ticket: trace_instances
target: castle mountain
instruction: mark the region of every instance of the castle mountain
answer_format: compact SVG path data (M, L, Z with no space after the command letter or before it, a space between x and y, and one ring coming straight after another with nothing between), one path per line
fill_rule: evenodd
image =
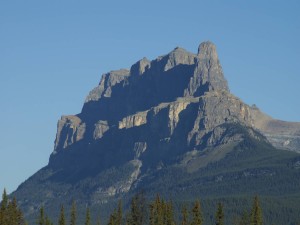
M300 197L300 123L276 120L260 111L256 106L249 106L231 93L224 75L214 43L204 42L199 45L196 55L178 47L169 53L152 61L144 58L132 65L130 69L112 71L102 75L100 83L87 96L81 112L76 115L62 116L58 123L54 149L47 165L19 186L14 194L28 217L35 215L42 204L50 211L54 211L57 206L63 202L68 203L75 199L80 207L105 207L119 198L128 198L141 189L149 196L159 193L166 196L175 196L177 201L188 200L195 196L203 198L232 198L257 194L264 196L272 196L284 205L287 199ZM299 210L296 206L291 206L290 221ZM284 200L277 196L286 195Z

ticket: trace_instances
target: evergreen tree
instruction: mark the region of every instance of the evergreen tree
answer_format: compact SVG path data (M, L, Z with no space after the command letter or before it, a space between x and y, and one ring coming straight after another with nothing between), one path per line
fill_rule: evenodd
M5 211L6 207L7 209L8 201L8 197L6 191L6 189L3 190L1 205L1 211Z
M162 205L165 203L160 199L159 195L157 195L155 201L151 203L149 207L150 207L150 218L149 216L150 225L163 225L163 212L162 214L163 209Z
M70 225L76 225L77 214L76 209L76 204L74 200L72 203L70 218Z
M167 202L169 203L165 203L163 207L164 207L163 218L164 216L164 225L175 225L174 215L173 210L173 206L172 202Z
M154 204L150 204L149 206L150 210L149 221L150 225L155 225L155 213ZM130 221L128 224L129 225L131 225Z
M1 205L0 210L0 225L23 225L25 222L23 218L23 215L21 211L18 207L16 198L13 198L12 202L11 200L10 202L6 193L6 190L4 189L2 197Z
M216 220L216 225L224 225L224 218L223 205L220 203L218 203L216 214L215 216Z
M150 225L174 225L175 223L174 219L173 206L172 202L166 202L157 195L157 196L154 202L150 204L150 215L149 217Z
M49 218L49 217L46 216L45 221L45 225L53 225L53 224Z
M126 224L131 225L140 225L144 224L145 220L146 209L145 204L145 200L143 192L140 192L133 197L131 201L130 210L127 216L126 220Z
M7 212L8 198L6 193L6 189L3 190L1 205L0 212L0 225L7 225L9 221L7 221Z
M61 207L59 219L58 224L61 225L66 225L65 217L64 210L64 206L62 205Z
M91 225L90 211L89 207L87 207L86 214L85 225Z
M6 209L6 213L4 214L5 218L4 224L9 225L17 225L24 224L23 214L22 213L20 209L18 208L16 198L13 199L13 200L9 202Z
M3 191L1 203L0 212L0 225L5 225L5 221L4 216L5 218L5 213L6 207L5 198L7 198L6 192L5 188Z
M117 215L116 210L114 210L114 211L110 216L108 225L116 225L116 213Z
M191 225L202 225L203 223L203 218L201 208L200 201L197 200L195 203L191 213L192 214L192 218Z
M263 223L262 209L261 209L258 196L255 196L252 209L251 212L250 221L250 225L262 225Z
M249 216L247 211L245 210L242 215L239 222L239 225L249 225Z
M122 212L122 203L120 199L118 205L118 206L116 214L115 218L116 216L116 219L115 224L117 225L121 225L122 223L122 217L123 219Z
M44 209L43 205L40 209L40 212L39 217L37 223L39 225L45 225L45 217L44 213Z
M189 224L188 217L188 211L186 207L187 206L183 206L181 213L182 213L182 220L181 225L188 225Z

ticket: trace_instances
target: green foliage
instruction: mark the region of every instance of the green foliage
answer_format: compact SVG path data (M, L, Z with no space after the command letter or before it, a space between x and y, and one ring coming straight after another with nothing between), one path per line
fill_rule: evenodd
M250 225L262 225L263 223L263 221L262 210L260 205L258 196L255 196L252 209L250 219L251 219L250 221Z
M149 222L150 220L150 225L174 225L175 223L174 218L173 207L172 202L165 202L163 199L162 200L158 194L156 198L150 205L150 215Z
M62 205L61 207L60 214L58 222L58 225L66 225L65 216L64 210L64 206Z
M45 225L53 225L53 223L51 221L48 216L46 216L45 221Z
M224 216L223 205L220 203L218 203L217 211L216 212L216 217L215 215L216 219L216 225L224 225Z
M123 218L122 213L122 203L120 199L119 201L116 215L116 223L114 224L119 225L123 224L122 223Z
M117 209L115 209L113 213L110 215L109 224L110 225L122 225L123 220L122 209L122 203L120 199L118 203Z
M6 193L6 190L4 189L2 197L0 212L0 225L21 225L25 224L25 222L23 218L23 215L21 211L18 207L17 203L16 198L13 198L12 202L11 200L10 202Z
M130 210L127 216L126 223L132 225L140 225L145 223L146 208L145 203L146 200L145 199L143 192L140 192L133 196L130 206Z
M238 225L249 225L250 223L249 219L249 215L247 211L245 210L242 215L241 217Z
M45 216L45 210L43 205L40 209L39 216L37 220L37 225L53 225L53 224L50 219L46 214Z
M115 212L111 214L109 220L108 225L116 225L116 212Z
M181 225L188 225L189 223L188 215L188 211L186 207L187 206L183 206L181 213L182 213L182 218Z
M3 190L1 205L1 210L5 210L7 207L8 203L8 199L6 191L6 189Z
M37 224L40 225L45 225L45 217L44 212L44 208L43 205L40 209L40 212Z
M192 216L192 218L191 225L202 225L203 223L203 217L201 209L200 201L198 200L194 203L194 207L193 207L191 212Z
M91 221L90 212L89 206L88 208L87 206L86 213L85 225L91 225Z
M70 225L76 225L77 213L76 208L76 204L74 200L72 203L70 218Z

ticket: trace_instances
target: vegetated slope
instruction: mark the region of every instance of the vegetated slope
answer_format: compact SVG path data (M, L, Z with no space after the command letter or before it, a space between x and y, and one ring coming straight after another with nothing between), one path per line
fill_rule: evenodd
M190 53L178 47L168 54L151 61L144 58L132 66L130 70L113 71L103 75L99 84L88 96L81 113L77 115L63 116L59 122L54 149L47 166L39 171L18 187L14 193L28 218L33 218L42 204L53 215L58 213L57 207L62 203L69 205L75 198L80 209L88 205L94 210L101 208L105 217L117 199L122 198L126 201L139 190L143 189L148 197L160 193L178 202L193 200L198 197L205 199L225 199L243 208L243 198L258 194L278 202L288 208L288 212L281 210L278 215L282 218L291 218L285 222L295 221L299 211L298 204L289 204L290 199L299 199L300 158L298 153L275 149L271 144L278 147L280 142L285 142L288 149L297 151L298 125L294 122L291 130L286 126L283 134L276 133L276 129L266 129L270 123L278 124L255 108L249 106L230 93L220 65L215 46L209 42L205 42L200 45L197 55ZM291 136L285 136L286 132L292 132L294 140L290 146L288 141ZM281 137L272 142L275 133ZM267 205L266 210L269 214L273 209ZM233 210L232 203L227 209ZM270 215L268 221L274 221ZM265 131L272 132L268 136Z

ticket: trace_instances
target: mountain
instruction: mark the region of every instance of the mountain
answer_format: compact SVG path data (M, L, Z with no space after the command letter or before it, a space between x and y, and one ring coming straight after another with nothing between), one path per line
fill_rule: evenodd
M144 190L147 196L152 196L158 193L171 197L179 202L192 200L197 197L214 201L224 198L229 208L235 205L243 205L248 197L257 194L278 203L278 212L287 224L295 221L300 212L300 204L288 204L300 198L300 123L286 122L273 119L259 110L256 106L249 106L231 93L221 67L215 45L210 42L205 42L200 44L196 55L178 47L168 54L151 61L144 58L132 65L130 70L124 69L109 72L102 75L100 83L86 97L81 114L64 116L58 121L54 150L47 165L19 186L14 193L28 218L33 218L41 205L54 214L58 212L57 208L61 203L69 204L75 198L79 208L85 208L87 204L93 209L107 209L119 198L128 199L139 190ZM268 222L277 220L269 216L274 212L266 205ZM282 208L289 209L283 214Z

